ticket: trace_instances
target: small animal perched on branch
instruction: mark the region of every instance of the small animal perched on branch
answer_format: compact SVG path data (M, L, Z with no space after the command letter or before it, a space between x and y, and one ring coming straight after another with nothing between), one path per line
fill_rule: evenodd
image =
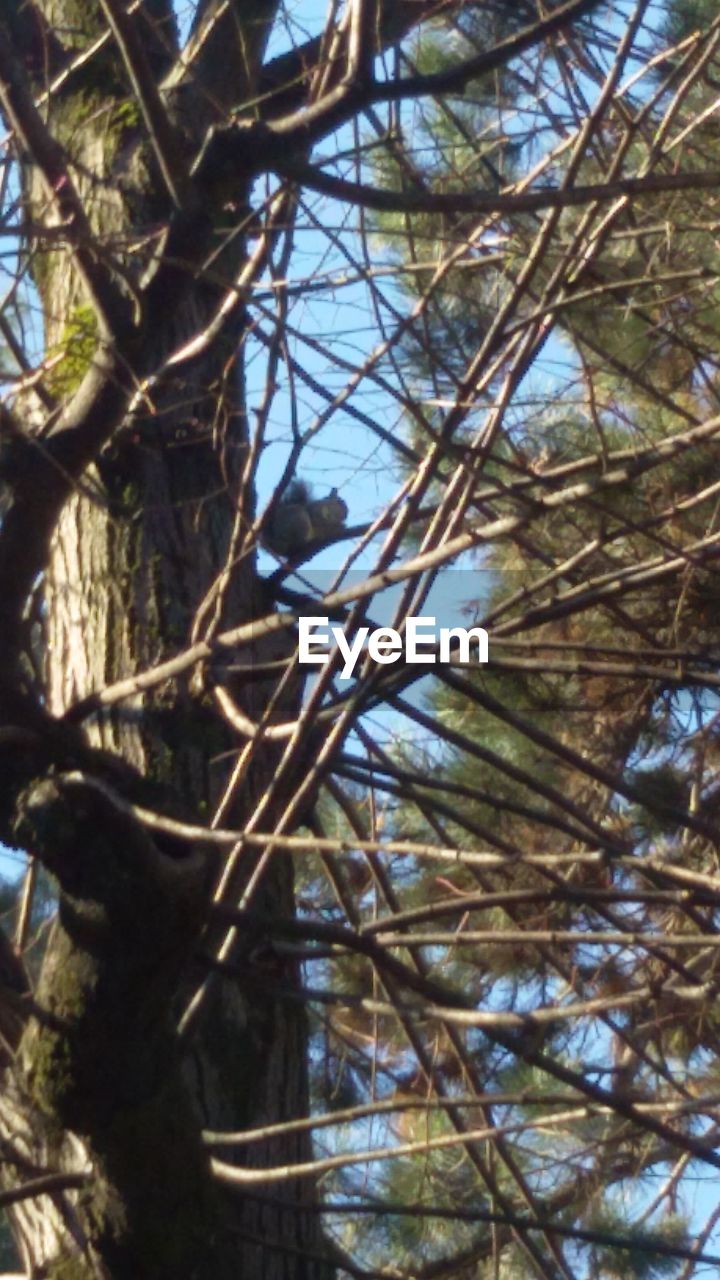
M310 487L304 480L299 479L292 482L275 508L265 539L267 546L276 553L294 558L308 545L331 537L339 532L344 526L348 513L347 505L334 487L326 498L313 499Z

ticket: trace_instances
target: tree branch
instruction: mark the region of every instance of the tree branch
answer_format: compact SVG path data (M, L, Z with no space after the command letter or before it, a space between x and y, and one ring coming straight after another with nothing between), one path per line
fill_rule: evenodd
M17 1187L7 1190L0 1190L0 1208L5 1208L15 1203L64 1190L80 1189L87 1184L91 1176L90 1171L84 1173L60 1173L44 1175L21 1184Z
M197 201L197 195L191 188L187 164L181 148L179 134L172 124L161 98L142 42L133 19L119 0L99 0L119 48L132 88L137 98L154 151L168 192L176 208L185 208L194 196Z
M268 130L267 139L271 155L268 166L279 175L320 193L353 204L381 212L468 214L508 214L534 212L546 209L563 209L623 198L683 191L717 190L720 186L720 175L713 171L663 174L651 173L641 177L620 178L609 182L520 192L440 194L424 191L418 193L383 190L329 174L313 165L275 155L271 142L272 134Z

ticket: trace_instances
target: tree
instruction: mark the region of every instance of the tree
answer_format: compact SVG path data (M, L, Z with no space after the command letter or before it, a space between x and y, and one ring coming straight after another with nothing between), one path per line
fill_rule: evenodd
M687 6L659 36L651 6L381 3L353 0L312 35L281 5L200 5L189 21L166 5L66 4L8 6L0 33L0 99L8 132L4 219L13 247L2 327L8 365L0 463L6 492L0 537L0 836L32 854L14 936L2 949L2 1186L22 1267L50 1277L310 1276L396 1264L402 1274L596 1275L708 1264L704 1232L658 1222L690 1163L715 1167L704 1056L713 1052L714 910L711 750L716 680L711 642L714 485L706 474L717 454L714 211L719 186L708 97L718 21L696 29ZM328 615L351 636L383 609L383 588L396 582L395 625L420 612L438 571L497 544L489 569L542 566L501 606L484 592L478 606L497 646L489 679L447 661L432 674L504 728L490 742L485 722L422 704L418 667L361 661L349 687L338 681L338 654L304 690L295 633L298 617ZM617 1222L591 1220L603 1169L610 1185L654 1168L671 1169L666 1196ZM527 382L557 330L573 340L572 381L535 415L544 449L528 437ZM56 878L58 910L36 975L28 922L39 866ZM658 767L639 778L633 756L663 702L682 739L669 771L666 727ZM365 288L377 342L345 337L329 303ZM373 722L379 707L431 738L426 759L387 748ZM473 930L470 955L442 965L453 937L422 925L459 914ZM657 1059L691 1009L690 1069ZM328 564L350 538L353 551L332 582L310 577L304 562L323 550ZM563 1128L573 1177L551 1186L557 1153L536 1133ZM517 708L520 681L537 708L540 679L547 719L534 725ZM310 1144L342 1120L352 1124L345 1151ZM491 768L469 781L452 774L453 749ZM677 914L677 928L646 910L639 942L632 910L652 901ZM597 991L623 964L629 930L645 962ZM566 730L567 693L585 701L579 731ZM618 690L629 705L618 735L609 725ZM472 124L493 100L497 118L473 136ZM660 815L662 844L637 817ZM508 945L519 957L496 982ZM356 506L348 473L365 475ZM378 448L377 498L367 494ZM376 263L382 236L397 249Z
M702 259L713 297L718 266L714 243L699 244L698 200L659 197L648 210L618 201L600 253L585 239L578 269L563 263L563 290L552 317L573 349L563 360L575 380L548 405L548 392L495 384L503 419L482 462L484 488L476 490L494 542L483 561L495 584L476 603L477 617L492 628L495 656L488 671L441 674L425 726L447 748L441 756L443 805L440 810L421 753L401 769L387 761L387 786L415 784L401 821L423 814L426 840L443 828L449 845L479 836L519 859L492 871L469 866L441 882L455 894L400 917L418 927L412 946L434 948L435 965L491 1020L521 1029L520 1010L532 1011L512 1053L469 1055L501 1097L531 1098L548 1077L566 1081L577 1070L589 1097L597 1084L623 1124L596 1123L582 1106L548 1142L531 1136L533 1107L509 1111L509 1133L517 1126L515 1186L529 1194L553 1180L540 1217L551 1220L550 1202L580 1229L608 1227L615 1241L597 1239L589 1274L689 1273L692 1262L671 1261L688 1223L678 1216L687 1161L658 1133L654 1137L623 1110L628 1101L671 1113L681 1098L713 1091L718 1036L704 980L714 973L711 951L700 960L709 920L658 889L713 868L717 775L707 749L716 732L717 696L703 677L696 686L652 666L682 638L683 651L710 660L709 601L713 550L687 562L708 531L704 494L712 501L715 448L700 442L662 463L668 425L690 411L699 422L716 407L716 327L706 294L675 286ZM404 352L425 403L451 402L481 336L493 327L492 299L510 298L514 327L527 304L518 288L527 262L533 263L533 303L558 263L558 240L545 241L546 262L537 261L537 223L520 216L503 224L506 246L476 274L454 268ZM482 83L458 107L439 103L383 162L385 174L408 171L419 154L434 157L424 176L439 191L465 181L514 143L516 176L524 111L517 92L502 114ZM678 136L693 138L688 158L714 153L715 130L705 130L708 90L693 54L680 90L669 34L687 49L702 35L675 9L655 49L664 77L652 80L636 119L652 122L652 140L667 136L683 95L693 100ZM573 849L587 821L607 837L622 836L635 856L559 875L518 855ZM651 445L653 463L629 484L621 466L610 485L553 494L554 477L576 478L592 456L607 470ZM406 242L410 262L420 258L418 243L467 236L467 220L414 213ZM617 162L618 123L612 114L595 123L597 149L583 155L586 176L608 157ZM442 1213L446 1179L439 1170L430 1202ZM661 217L669 239L667 251L650 250ZM534 1274L533 1260L513 1259L511 1275ZM647 1188L647 1173L667 1179L657 1198ZM415 893L433 897L433 878L418 877ZM386 214L381 228L388 237L398 232L397 214ZM633 136L629 113L623 146L644 149ZM660 866L679 860L684 865L658 877ZM458 1072L461 1061L451 1055L442 1070ZM575 996L573 1013L551 1013ZM648 665L628 656L647 646ZM674 992L689 979L684 1002ZM468 28L487 17L469 14Z

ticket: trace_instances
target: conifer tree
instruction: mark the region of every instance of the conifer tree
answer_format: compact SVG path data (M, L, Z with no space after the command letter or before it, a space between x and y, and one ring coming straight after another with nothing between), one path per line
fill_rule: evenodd
M715 1174L716 722L717 194L714 80L720 21L706 8L575 0L554 4L353 1L332 6L326 22L278 4L201 3L190 17L161 3L40 3L8 6L0 24L0 100L7 133L3 220L11 250L1 323L7 389L0 416L0 839L27 852L28 868L0 951L0 1195L23 1274L52 1280L356 1275L518 1277L687 1276L718 1263L712 1220L688 1213L685 1182ZM348 683L337 652L308 678L298 661L297 620L324 615L347 632L428 613L432 588L460 567L472 616L491 633L491 664L360 661Z

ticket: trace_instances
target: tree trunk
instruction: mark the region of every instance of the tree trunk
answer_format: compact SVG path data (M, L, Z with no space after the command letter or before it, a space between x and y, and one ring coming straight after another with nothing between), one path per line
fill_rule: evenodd
M76 805L47 780L27 793L20 831L60 880L60 916L47 947L37 999L41 1011L22 1034L16 1067L6 1074L0 1111L0 1131L17 1161L4 1183L17 1182L17 1167L92 1173L88 1188L20 1202L10 1213L20 1258L29 1275L171 1280L236 1275L294 1279L328 1273L316 1215L301 1212L307 1192L300 1185L284 1197L298 1209L226 1198L212 1184L200 1128L240 1130L307 1114L307 1027L300 1005L272 999L238 938L239 977L219 980L191 1040L180 1046L174 1027L197 977L192 951L211 946L205 903L220 868L204 854L159 850L101 796L80 789ZM205 354L164 386L159 399L147 394L63 507L43 584L45 706L56 716L87 694L177 654L192 638L249 619L260 593L251 556L234 565L237 532L253 513L237 511L234 498L246 444L242 368L243 314ZM143 252L149 265L158 225L168 212L152 155L140 144L137 115L115 53L104 53L49 102L50 127L77 163L73 171L99 241L135 274ZM233 743L202 687L177 681L123 702L87 723L88 739L182 802L189 816L209 815L227 783ZM94 356L97 335L69 252L40 253L33 271L44 311L47 351L61 356L50 383L59 400L73 393ZM246 250L236 236L226 248L218 236L211 283L199 279L148 337L143 367L152 370L209 321ZM94 7L63 0L46 6L46 17L57 30L74 29L78 48L95 38L101 26ZM309 1158L307 1136L233 1149L244 1164L276 1164ZM172 22L161 2L148 10L147 57L157 74L163 69ZM223 822L241 828L271 774L271 758L256 766ZM292 872L288 862L270 866L261 889L280 916L293 911ZM270 6L256 6L248 38L237 37L249 86ZM191 113L185 88L178 104L196 147L213 108L198 87ZM27 204L39 222L49 218L33 170L25 174ZM255 719L270 690L256 683L243 705ZM287 964L283 983L297 982L295 968Z

